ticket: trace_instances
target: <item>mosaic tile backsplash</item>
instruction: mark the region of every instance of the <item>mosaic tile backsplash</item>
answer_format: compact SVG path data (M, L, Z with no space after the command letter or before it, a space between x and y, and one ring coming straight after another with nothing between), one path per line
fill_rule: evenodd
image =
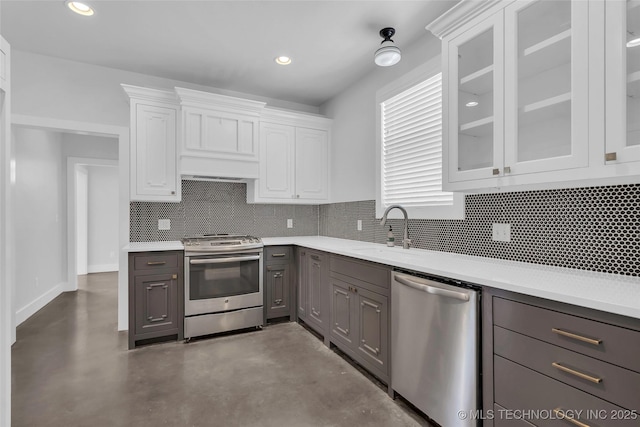
M238 183L213 182L182 180L182 201L178 203L130 202L130 241L135 242L178 240L186 236L220 233L241 233L264 237L318 235L318 205L246 204L246 184ZM171 219L171 230L164 231L158 230L158 219ZM293 219L293 228L286 228L287 219Z
M409 235L415 247L426 249L595 271L640 276L640 185L622 185L618 186L487 194L467 195L465 200L466 216L465 220L409 220ZM319 221L320 235L380 243L385 243L388 227L382 227L375 217L375 201L363 201L320 206ZM511 242L493 242L492 237L492 223L511 223ZM403 220L388 220L393 227L397 245L401 244ZM358 218L363 221L362 231L355 230Z
M414 247L426 249L596 271L640 276L640 184L630 185L491 194L466 195L466 218L462 220L409 220L409 234ZM183 181L183 199L181 203L131 202L130 241L152 241L177 240L187 235L227 232L247 233L263 237L306 235L318 235L381 243L386 242L387 228L381 226L375 216L375 201L339 203L316 206L246 204L246 184L190 181ZM511 223L511 242L493 242L492 237L492 223ZM399 245L402 237L402 220L390 220ZM171 219L171 231L157 231L157 219ZM287 218L293 218L294 228L286 228ZM362 220L362 231L357 231L356 220Z

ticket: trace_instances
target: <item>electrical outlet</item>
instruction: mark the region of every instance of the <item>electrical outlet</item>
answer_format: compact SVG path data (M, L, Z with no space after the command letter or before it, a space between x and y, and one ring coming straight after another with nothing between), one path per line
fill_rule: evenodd
M362 231L362 220L357 220L357 229L358 231Z
M170 230L171 228L171 226L170 219L159 219L158 222L158 230Z
M287 228L293 228L293 220L291 219L287 219Z
M509 224L493 223L493 241L510 242L511 240L511 225Z

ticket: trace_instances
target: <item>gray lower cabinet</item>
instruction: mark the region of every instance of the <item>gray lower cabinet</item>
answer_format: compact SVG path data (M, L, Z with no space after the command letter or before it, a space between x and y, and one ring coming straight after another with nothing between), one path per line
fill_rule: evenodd
M294 295L295 293L292 284L292 273L294 266L291 261L292 259L293 248L289 246L274 246L265 248L265 270L264 274L265 292L264 291L265 299L264 303L265 311L265 322L270 319L289 317L290 321L295 314L291 302L295 300Z
M320 334L326 337L329 314L329 305L328 296L329 292L328 277L328 256L326 253L305 248L299 248L298 253L298 318L304 321L307 325Z
M561 426L566 425L589 426L640 426L640 320L542 299L487 288L484 292L483 325L484 408L494 408L493 420L485 420L484 426ZM528 419L514 419L515 411L527 411ZM537 411L547 411L551 416L547 417Z
M389 302L390 268L377 264L334 255L330 259L330 271L329 276L331 310L330 341L336 346L384 382L389 383Z
M183 252L179 251L164 252L130 253L129 261L129 349L133 348L142 341L163 338L179 340L183 338L184 306L183 277Z

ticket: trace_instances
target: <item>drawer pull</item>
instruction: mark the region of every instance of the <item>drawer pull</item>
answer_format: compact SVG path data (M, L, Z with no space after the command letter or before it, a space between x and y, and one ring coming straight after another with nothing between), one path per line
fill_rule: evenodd
M273 254L270 256L275 257L284 257L287 255L284 253L279 253L277 254Z
M600 378L591 376L572 369L564 366L559 363L553 361L552 366L564 372L574 375L578 377L592 382L598 384L604 381Z
M554 328L552 328L552 332L570 338L574 339L594 345L600 345L602 342L602 340L589 338L579 335L568 332L560 329Z
M590 427L590 426L577 420L574 418L570 417L563 412L560 408L555 408L553 411L556 415L559 418L568 421L573 424L580 427Z
M166 264L166 261L150 261L146 263L150 266L158 265L162 265Z

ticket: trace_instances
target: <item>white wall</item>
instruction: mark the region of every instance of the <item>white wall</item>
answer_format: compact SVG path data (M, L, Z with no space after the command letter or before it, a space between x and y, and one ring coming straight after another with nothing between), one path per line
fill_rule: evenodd
M441 41L426 31L424 37L409 46L399 46L402 50L402 61L394 66L385 68L375 66L372 59L371 64L372 72L320 107L321 113L333 118L331 149L331 202L338 202L369 200L375 199L375 160L376 138L375 130L376 124L376 91L440 54L441 50Z
M13 211L15 240L15 267L16 293L15 297L16 321L19 324L66 288L66 221L65 216L66 206L64 197L62 151L62 139L61 134L53 132L14 127L12 131L15 146L16 176Z
M86 275L88 272L88 210L89 172L86 166L75 166L76 187L75 191L76 205L76 264L77 275Z
M170 89L176 86L253 99L266 102L271 106L315 113L319 110L314 107L197 85L189 83L76 62L17 50L12 50L12 109L15 114L111 125L129 126L129 110L128 99L121 87L122 83L153 88Z
M119 251L118 232L118 167L88 166L89 177L88 198L88 273L118 271L118 255Z

